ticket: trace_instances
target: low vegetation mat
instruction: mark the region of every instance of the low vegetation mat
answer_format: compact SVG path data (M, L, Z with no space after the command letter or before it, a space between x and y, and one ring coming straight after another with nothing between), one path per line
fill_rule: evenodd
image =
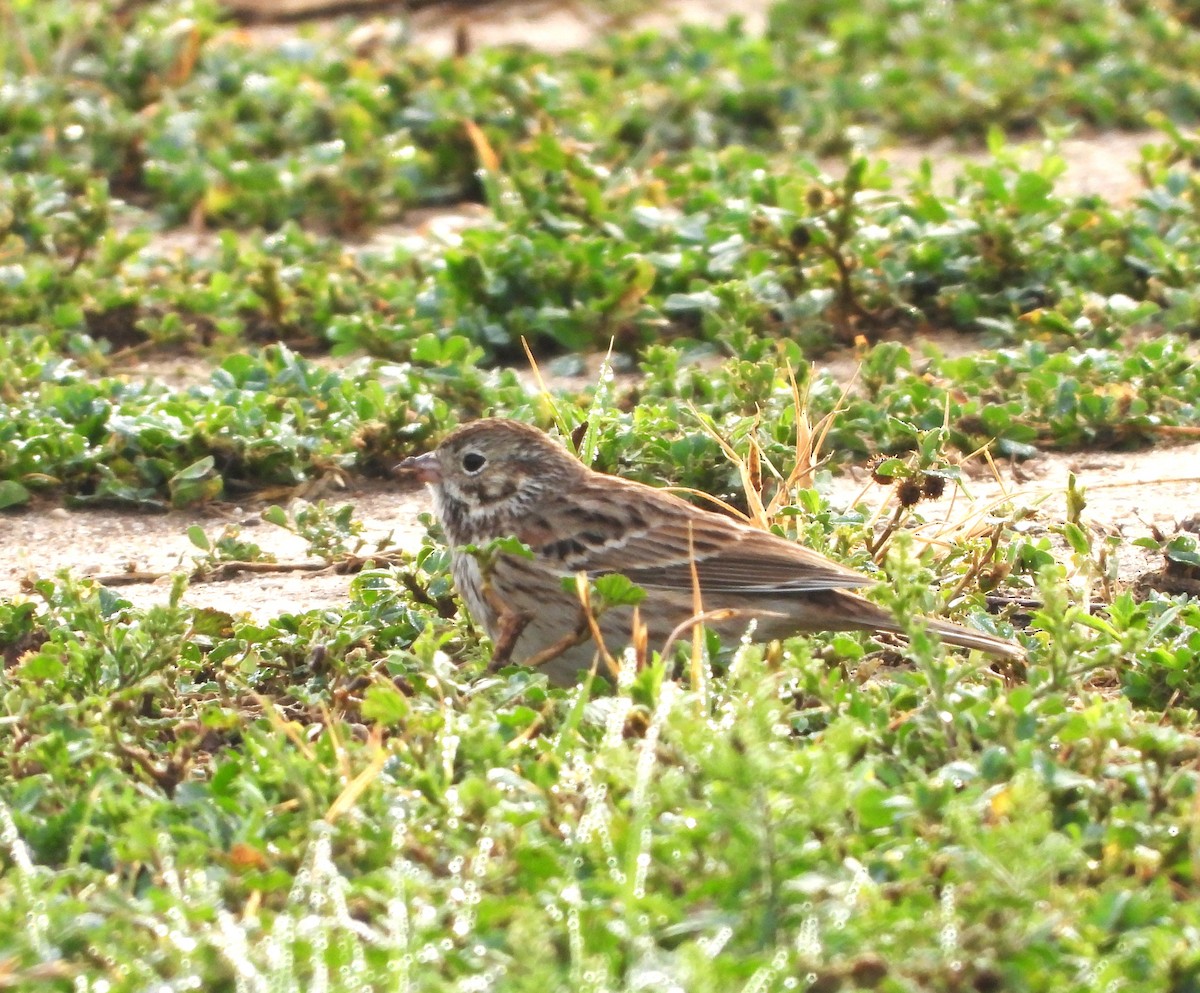
M1051 522L1010 498L930 528L926 502L1050 451L1134 450L1200 438L1200 184L1197 180L1200 24L1187 4L1086 1L995 4L781 0L760 36L741 26L616 33L577 53L482 47L445 60L349 21L262 42L206 0L150 4L0 0L0 532L17 533L28 515L86 506L141 513L247 505L305 539L320 565L354 575L346 604L253 617L186 603L187 583L275 567L240 526L193 525L194 568L164 581L157 605L134 607L117 578L37 574L0 608L0 990L430 990L1191 990L1200 985L1200 834L1197 830L1200 572L1194 520L1141 537L1163 569L1135 585L1117 572L1122 538L1090 525L1086 481L1072 479ZM595 468L712 495L753 520L881 580L871 595L906 621L907 640L833 633L763 646L700 639L665 661L652 652L568 689L520 666L489 672L489 644L452 594L447 552L431 519L420 548L364 540L355 512L312 495L380 479L463 421L496 413L553 430ZM1151 126L1133 198L1117 203L1063 187L1067 135ZM948 184L888 167L881 147L937 139L987 147ZM1020 641L1027 659L1003 664L943 647L912 618L935 613ZM410 212L469 203L479 209L452 238L393 237ZM891 484L886 506L831 500L829 476L854 465ZM636 594L613 578L591 590L600 608ZM819 361L832 352L858 371L835 375ZM146 375L146 360L182 374Z

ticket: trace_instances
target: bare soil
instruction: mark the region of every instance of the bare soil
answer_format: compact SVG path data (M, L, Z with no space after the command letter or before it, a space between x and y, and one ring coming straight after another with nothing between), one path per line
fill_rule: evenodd
M502 0L486 3L462 2L420 3L407 12L404 4L381 2L374 4L341 1L343 8L353 8L364 15L354 37L364 52L378 44L406 41L441 57L460 53L466 49L505 45L524 45L555 54L592 45L604 33L615 29L669 31L684 25L722 26L736 15L751 34L764 31L771 0L740 0L736 7L725 0L670 0L652 4L636 0L610 2L606 6L586 0ZM225 5L249 24L236 32L250 43L275 44L301 33L318 37L332 30L337 18L323 15L338 5L338 0L225 0Z
M270 501L248 501L244 506L224 505L158 515L103 509L70 510L57 507L0 515L0 598L20 595L37 578L54 576L64 569L76 575L108 579L120 594L141 607L167 600L171 572L192 573L207 557L186 535L190 526L199 525L214 544L228 528L237 528L240 541L252 542L280 563L320 565L323 560L307 553L307 543L293 533L260 520ZM284 613L306 611L345 602L351 577L330 571L247 573L221 582L194 582L185 596L185 602L265 619ZM414 484L397 483L393 486L365 486L322 496L329 505L353 504L364 529L360 554L418 548L424 531L417 516L428 508L428 496ZM127 583L132 573L162 575L157 581Z
M1118 580L1129 585L1162 564L1157 554L1132 544L1134 538L1177 532L1181 522L1200 514L1200 447L1199 443L1128 453L1053 453L1019 465L972 466L965 486L919 508L919 537L940 547L989 530L993 522L1020 510L1023 530L1032 535L1053 534L1055 525L1065 520L1067 481L1073 474L1088 500L1082 522L1097 533L1118 536ZM105 510L36 509L0 516L0 597L19 596L32 580L66 570L82 576L118 577L119 593L141 607L166 600L170 578L127 585L122 574L192 572L205 555L187 539L187 528L198 523L213 542L231 525L240 529L240 539L253 542L282 563L320 563L307 553L305 541L258 518L266 502L151 515ZM187 603L263 618L343 604L352 577L329 571L253 573L223 581L194 583L184 597ZM428 495L407 482L362 487L324 497L329 504L352 503L365 528L361 555L378 550L416 550L425 532L417 516L430 509ZM838 507L867 504L881 523L894 509L894 491L872 481L865 471L858 469L833 478L826 495Z
M1068 484L1072 475L1086 502L1079 522L1096 537L1113 536L1120 540L1115 551L1118 584L1131 585L1163 566L1159 552L1132 544L1135 539L1176 533L1200 514L1200 443L1127 452L1048 453L1030 461L992 466L978 461L965 467L963 487L950 489L940 500L922 503L917 510L925 523L916 529L920 538L936 546L946 546L964 538L989 532L997 519L1019 519L1018 528L1028 536L1050 536L1053 547L1068 561L1069 550L1054 528L1066 521ZM895 495L890 487L879 487L864 470L857 469L834 479L828 496L836 507L864 502L876 508L876 519L882 521L895 508Z

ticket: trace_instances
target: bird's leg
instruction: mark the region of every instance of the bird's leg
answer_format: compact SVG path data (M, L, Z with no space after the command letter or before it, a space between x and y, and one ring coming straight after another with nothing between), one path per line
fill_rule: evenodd
M495 672L507 665L519 639L534 616L531 612L519 612L511 609L495 591L491 584L489 571L483 575L482 596L497 616L497 630L494 640L493 653L488 668L488 672ZM583 596L575 627L556 641L521 662L525 666L536 667L546 664L572 648L594 637L610 668L615 674L615 664L603 649L600 632L586 596Z
M527 659L524 664L530 667L538 667L551 661L570 649L587 641L591 634L591 628L586 613L581 609L579 619L574 629L556 641Z
M509 610L498 611L498 630L494 642L492 657L488 667L488 672L495 672L507 665L519 639L532 618L531 613Z
M497 620L497 630L493 640L493 654L488 666L488 672L495 672L509 664L513 650L521 636L533 617L532 613L513 610L495 590L491 581L491 562L485 567L481 564L482 584L481 593L489 608L495 613Z

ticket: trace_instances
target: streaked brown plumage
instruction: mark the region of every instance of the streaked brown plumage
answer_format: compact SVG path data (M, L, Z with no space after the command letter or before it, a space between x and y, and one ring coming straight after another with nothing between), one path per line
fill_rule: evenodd
M648 592L640 610L653 648L661 648L673 630L693 616L693 556L705 610L728 609L734 615L712 624L727 641L739 638L754 617L759 641L824 630L900 630L892 615L852 591L875 581L790 541L692 505L655 487L592 471L538 428L499 418L470 422L449 434L436 450L400 463L431 486L437 515L451 545L454 582L473 616L513 660L524 662L569 637L581 620L578 598L563 590L562 579L582 571L591 577L620 572ZM1007 657L1024 655L1016 644L933 617L926 625L948 643ZM564 683L593 663L596 645L588 639L541 663L554 681ZM514 536L533 550L533 559L500 554L484 575L477 557L457 549ZM614 609L601 616L601 632L610 651L625 645L631 633L631 609Z

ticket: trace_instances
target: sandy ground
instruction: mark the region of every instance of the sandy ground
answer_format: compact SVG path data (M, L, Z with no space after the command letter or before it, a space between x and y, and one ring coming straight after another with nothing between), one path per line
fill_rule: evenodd
M1123 582L1159 565L1152 554L1129 543L1156 528L1172 534L1180 522L1200 512L1200 443L1131 453L1048 454L1019 466L1001 466L997 478L977 469L966 488L920 508L925 538L942 542L985 527L991 516L1026 508L1025 528L1044 533L1064 518L1066 481L1073 472L1088 494L1084 522L1122 539L1118 559ZM258 518L264 506L248 503L154 516L111 511L44 508L0 514L0 597L18 596L31 577L51 576L62 569L93 576L192 569L203 555L185 536L189 526L199 523L214 540L228 524L283 562L306 561L304 541ZM588 44L612 22L587 4L522 1L467 10L445 5L416 12L408 26L413 42L436 52L449 52L464 28L471 44L533 43L552 51ZM278 573L193 584L187 602L264 617L342 604L351 579L332 573ZM1103 134L1065 140L1058 149L1068 166L1059 188L1064 193L1094 193L1117 203L1131 199L1139 189L1134 171L1143 145L1159 140L1156 132ZM325 499L330 503L351 502L365 527L365 547L417 548L424 533L416 517L429 506L426 493L408 483L363 486ZM467 205L453 210L413 212L404 224L382 229L352 251L453 244L463 227L487 218L482 207ZM915 170L926 156L933 162L938 186L948 190L965 163L986 160L986 153L962 153L945 143L883 150L901 175ZM681 23L724 23L730 6L709 0L680 0L636 17L624 26L662 28ZM208 379L208 370L190 361L149 357L118 366L119 374L159 380L177 388ZM857 470L834 479L827 495L837 507L861 501L887 515L891 493ZM155 252L204 252L214 235L181 230L161 233L151 247ZM322 25L261 25L245 31L253 44L276 44L298 32L321 32ZM122 595L142 606L164 600L167 588L165 581L118 587ZM744 0L739 8L751 30L762 30L768 0ZM849 378L854 364L850 354L829 356L824 365L843 380ZM363 45L400 22L376 18L363 23ZM562 380L560 385L577 388L593 380L590 375ZM1033 141L1021 154L1038 157L1042 143Z
M973 466L963 490L950 491L938 502L921 504L919 535L943 548L966 535L988 531L991 522L1022 510L1022 529L1033 535L1046 534L1065 517L1067 478L1074 473L1088 500L1082 521L1097 532L1121 538L1117 555L1120 580L1128 584L1161 564L1151 552L1130 543L1155 529L1174 534L1181 521L1200 513L1200 443L1129 453L1048 454L1020 465L999 465L996 477L984 465ZM284 563L320 561L306 556L305 541L258 518L265 504L249 504L151 516L107 510L33 510L0 516L0 597L17 596L30 579L68 569L78 575L107 576L131 572L169 573L173 570L190 571L204 555L185 536L190 525L199 524L214 542L229 524L240 528L242 540L252 541ZM305 611L344 603L351 578L329 572L279 572L194 584L186 594L186 602L266 619L280 613ZM408 482L358 488L325 498L329 504L352 503L365 528L363 554L378 547L416 550L425 531L417 516L430 508L428 494ZM855 470L835 478L825 489L836 508L865 502L882 522L892 509L893 490L873 483L863 470ZM170 580L117 587L121 595L142 606L165 600Z
M527 45L552 54L590 46L600 34L617 28L634 31L672 31L683 25L724 26L733 15L740 17L747 31L757 34L765 29L768 11L775 0L740 0L734 5L725 0L669 0L657 3L603 4L586 0L501 0L491 3L432 3L406 13L403 4L377 4L378 13L364 15L354 37L364 51L377 44L406 41L441 57L484 46ZM241 31L257 43L274 44L302 33L318 37L332 29L333 21L319 19L320 10L328 8L329 0L225 0L225 5L250 23ZM300 20L306 11L315 13L318 19Z
M918 535L941 548L963 538L989 532L992 523L1015 516L1019 519L1018 529L1028 536L1051 535L1052 544L1066 556L1066 546L1053 530L1066 519L1068 481L1073 474L1076 487L1083 491L1086 504L1079 520L1095 537L1114 536L1120 540L1116 550L1118 583L1131 584L1162 565L1161 555L1131 543L1157 532L1174 535L1182 524L1200 513L1200 443L1125 453L1109 452L1049 453L1024 463L990 467L978 462L965 468L963 488L950 490L938 501L921 503L918 510L925 523L916 529ZM863 502L878 507L880 520L894 508L894 493L873 483L865 471L856 470L834 479L828 495L835 507Z
M229 526L239 529L239 540L253 543L282 563L321 562L306 554L306 542L291 532L261 520L260 514L270 503L255 501L242 506L220 505L199 510L156 515L100 509L71 510L61 507L0 515L0 597L16 596L33 578L54 576L62 569L79 576L108 577L134 572L167 574L159 582L113 584L120 594L141 607L166 600L172 571L191 572L206 556L187 536L188 527L199 524L214 544ZM328 572L247 574L225 581L195 583L184 597L187 603L266 618L285 612L301 612L345 602L351 577ZM427 494L416 484L398 483L394 486L357 488L324 497L329 506L352 503L364 527L362 555L378 549L417 549L424 532L417 515L429 509Z

